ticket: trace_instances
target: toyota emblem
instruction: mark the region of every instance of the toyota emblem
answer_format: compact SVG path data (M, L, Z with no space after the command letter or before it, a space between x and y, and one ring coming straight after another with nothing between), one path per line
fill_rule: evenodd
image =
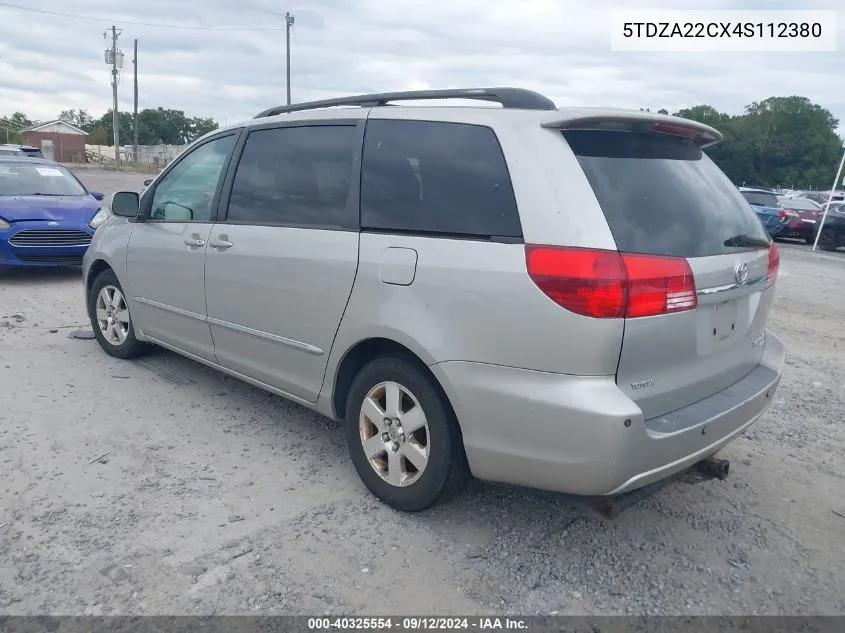
M738 284L743 284L747 280L748 274L748 264L743 262L736 265L735 268L735 279Z

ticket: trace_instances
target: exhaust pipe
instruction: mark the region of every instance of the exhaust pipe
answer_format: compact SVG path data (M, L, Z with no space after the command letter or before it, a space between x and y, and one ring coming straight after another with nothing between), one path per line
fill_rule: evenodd
M712 478L717 478L720 480L724 480L729 476L730 462L726 459L721 459L713 457L709 457L697 463L697 470L703 475Z

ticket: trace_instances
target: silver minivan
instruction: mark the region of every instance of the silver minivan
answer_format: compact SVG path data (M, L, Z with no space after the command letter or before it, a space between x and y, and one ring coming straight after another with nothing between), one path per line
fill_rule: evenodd
M129 359L159 345L344 422L351 459L366 488L392 507L415 512L458 493L470 477L588 496L614 497L664 480L714 455L758 418L773 398L784 366L785 345L765 328L779 266L778 251L737 189L702 150L722 139L717 130L693 121L648 112L591 108L558 108L543 95L511 87L366 95L272 108L247 122L214 131L194 143L143 192L114 193L111 218L98 229L84 260L85 301L98 342L109 355ZM407 104L428 98L496 101L501 107Z

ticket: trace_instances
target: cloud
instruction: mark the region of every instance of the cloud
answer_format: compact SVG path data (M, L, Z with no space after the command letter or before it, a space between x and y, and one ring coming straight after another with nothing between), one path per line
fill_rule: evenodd
M712 54L619 53L610 51L611 12L615 3L603 0L309 0L289 7L296 18L291 39L293 100L309 100L354 93L426 88L513 85L539 90L561 105L593 105L676 110L705 102L730 113L739 113L746 104L773 96L804 95L833 112L845 125L845 93L833 88L842 65L838 53ZM189 0L147 0L143 3L99 0L30 0L26 7L95 18L75 19L0 6L0 114L21 110L38 119L50 119L66 108L85 108L97 117L111 106L110 78L103 56L108 41L102 36L113 23L122 30L119 44L128 61L118 84L121 109L132 109L132 41L139 39L140 107L177 107L192 116L210 116L220 121L243 119L285 100L285 7L274 0L203 0L201 11ZM789 9L782 0L712 0L708 9ZM672 10L698 8L698 0L674 0ZM252 27L266 30L195 30L162 26L220 28ZM804 0L803 9L829 8L829 2ZM661 9L664 1L642 0L639 8ZM845 20L840 20L839 40L845 32Z

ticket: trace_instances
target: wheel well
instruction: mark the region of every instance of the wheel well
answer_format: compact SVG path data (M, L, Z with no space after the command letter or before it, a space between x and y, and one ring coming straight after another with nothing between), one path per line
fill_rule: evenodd
M86 290L90 291L94 281L100 273L106 270L110 270L111 268L104 260L96 260L90 267L86 283Z
M349 350L341 362L335 376L333 395L333 407L338 418L344 419L348 394L355 377L364 366L373 359L383 356L391 355L402 356L413 361L427 374L450 408L451 404L442 387L423 361L411 350L403 345L392 340L383 338L372 338L359 342Z

